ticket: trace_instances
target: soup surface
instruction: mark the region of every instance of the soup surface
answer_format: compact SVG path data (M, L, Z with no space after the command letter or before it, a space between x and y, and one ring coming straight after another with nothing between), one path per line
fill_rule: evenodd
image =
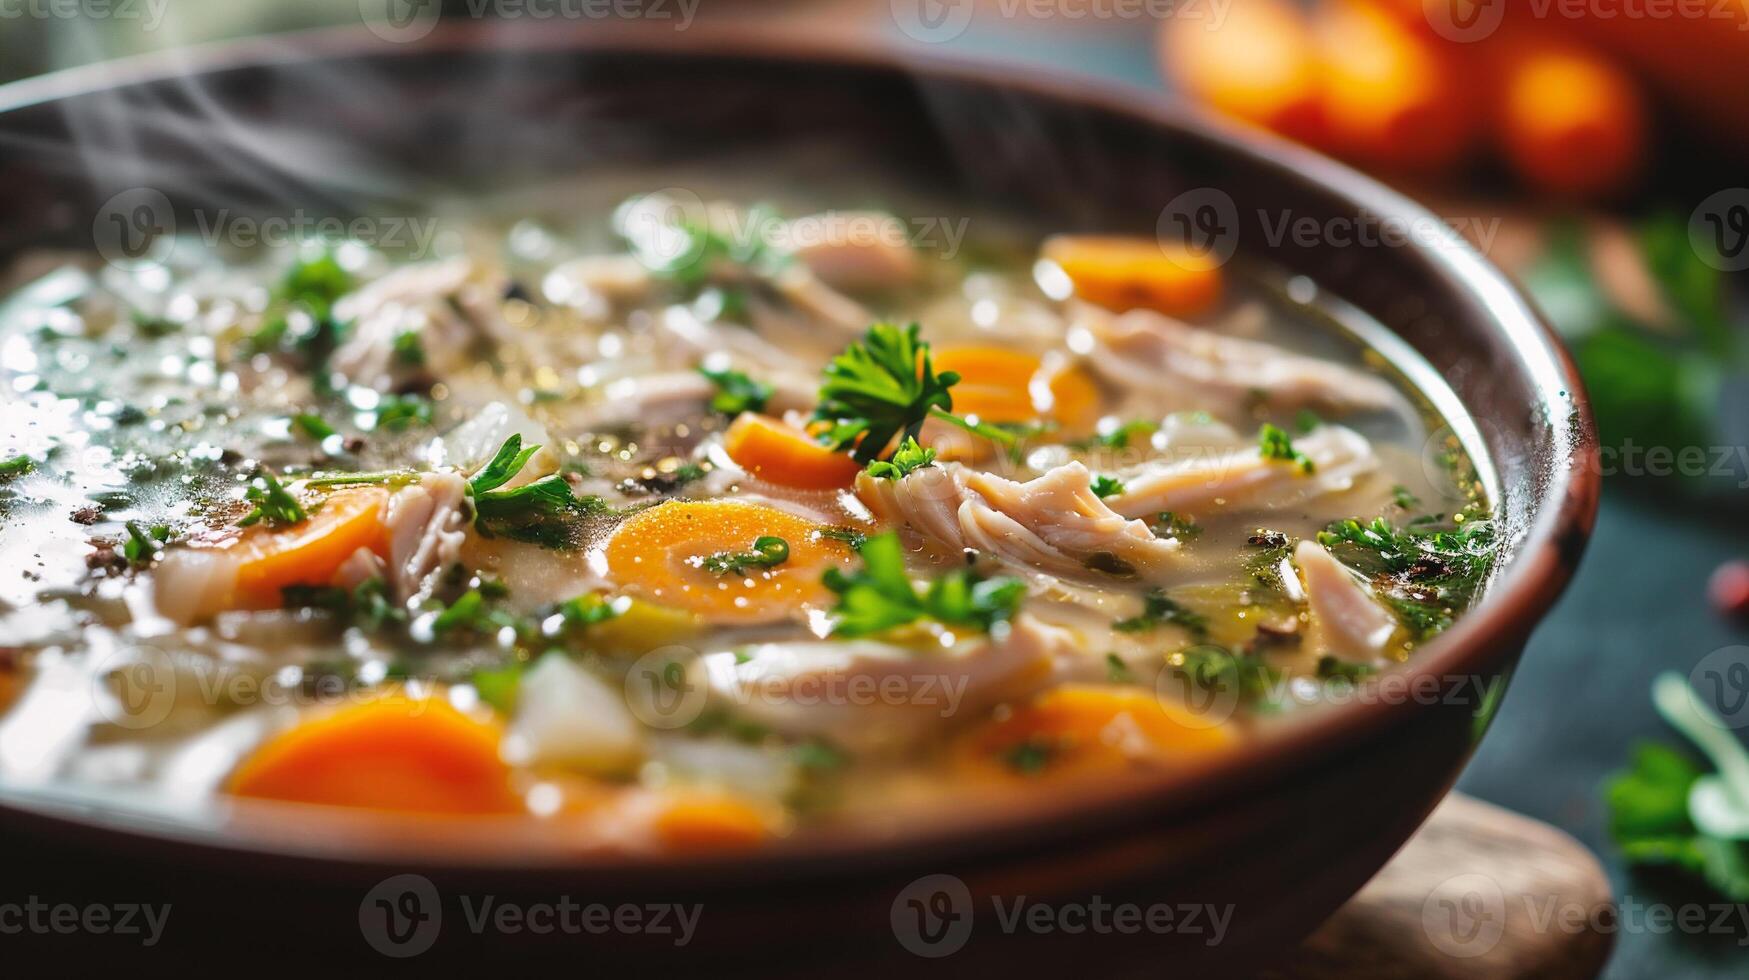
M248 798L414 814L509 816L548 822L586 846L677 851L752 846L837 820L880 817L1220 761L1275 723L1361 685L1461 616L1487 577L1495 548L1486 490L1425 399L1319 309L1311 283L1276 283L1151 240L1057 235L993 224L983 236L873 210L777 209L670 192L634 195L574 230L548 219L462 221L410 257L348 240L233 251L180 239L135 262L36 254L18 261L0 323L0 372L7 422L0 447L0 547L18 572L0 581L0 787L213 813Z

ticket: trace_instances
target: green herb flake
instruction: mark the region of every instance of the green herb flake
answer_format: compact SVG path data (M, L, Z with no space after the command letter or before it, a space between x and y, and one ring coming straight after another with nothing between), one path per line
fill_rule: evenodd
M746 412L763 412L774 392L772 385L754 380L744 373L734 370L715 370L705 367L699 367L698 372L717 386L718 390L710 400L710 410L729 417L734 417Z
M1150 631L1165 625L1174 624L1185 628L1198 642L1208 636L1208 617L1188 609L1159 590L1153 590L1143 597L1144 607L1142 612L1137 616L1115 622L1113 628L1122 633L1138 633Z
M307 518L307 513L295 497L280 482L270 470L263 467L245 489L245 499L254 504L253 508L238 522L238 526L247 527L265 521L274 527L285 527L299 524Z
M751 551L742 553L722 552L703 557L699 565L706 571L716 575L743 574L750 568L771 569L787 561L790 555L790 545L781 537L767 535L756 538Z
M916 439L908 436L895 452L891 460L876 460L869 462L866 469L870 476L875 478L895 480L901 479L920 469L932 466L937 456L935 449L925 447L918 443Z
M832 635L852 638L877 634L929 619L948 627L967 628L987 633L1013 618L1026 592L1025 582L1009 577L986 577L969 568L957 569L933 581L920 593L906 570L903 548L896 532L869 537L860 549L863 566L852 574L830 567L822 578L827 587L840 597L835 609Z
M1122 494L1125 490L1125 484L1114 477L1100 475L1093 478L1091 485L1092 492L1098 497L1102 499Z
M1293 463L1305 474L1312 474L1316 468L1314 462L1302 452L1295 448L1289 435L1279 427L1265 422L1259 430L1259 443L1260 451L1264 459Z

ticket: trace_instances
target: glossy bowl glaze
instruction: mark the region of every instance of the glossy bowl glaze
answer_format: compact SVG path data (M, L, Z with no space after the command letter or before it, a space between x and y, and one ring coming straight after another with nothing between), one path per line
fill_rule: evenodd
M1306 714L1228 765L910 825L864 824L799 838L754 855L706 859L604 857L515 828L394 827L279 809L233 811L210 823L166 820L117 806L68 804L0 788L0 825L25 857L11 877L25 890L75 901L170 901L175 911L154 963L231 954L276 960L414 951L360 926L386 877L417 873L439 894L444 925L417 963L501 962L506 954L652 970L798 974L987 969L1218 974L1245 970L1288 947L1363 884L1424 819L1469 756L1530 633L1566 584L1584 548L1599 494L1594 437L1579 380L1568 358L1506 278L1420 207L1338 164L1258 135L1230 132L1139 91L721 30L627 31L552 25L521 31L466 25L398 45L361 31L234 45L65 73L0 89L0 252L51 244L89 249L104 202L130 187L161 190L184 222L227 208L233 213L412 213L435 196L518 186L590 171L835 147L886 178L1060 229L1154 233L1161 216L1222 194L1222 233L1241 261L1304 277L1385 327L1457 395L1453 428L1476 451L1508 532L1509 550L1480 605L1389 677L1389 694ZM691 942L634 931L573 935L470 923L485 895L504 903L698 903L703 911ZM1128 932L1006 926L993 902L1083 906L1098 902L1221 909L1223 926ZM91 958L129 951L90 937L61 951Z

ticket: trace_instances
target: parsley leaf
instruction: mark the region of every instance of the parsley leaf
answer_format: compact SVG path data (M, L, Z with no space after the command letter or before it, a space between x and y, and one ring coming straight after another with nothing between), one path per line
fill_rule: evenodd
M168 541L171 535L171 529L165 525L156 525L147 530L135 521L129 521L124 525L128 538L123 544L123 553L129 564L135 566L147 565L156 558L162 544Z
M28 474L36 468L36 463L28 456L22 454L0 461L0 481L9 481Z
M1023 581L1007 577L986 577L972 569L960 568L931 582L920 594L906 571L903 548L895 532L869 537L859 550L864 566L852 574L830 567L822 578L827 587L839 596L832 636L864 637L929 619L945 625L989 632L1014 617L1027 590Z
M1295 448L1287 432L1272 424L1264 423L1259 431L1259 440L1260 452L1265 460L1277 460L1296 464L1302 473L1309 474L1315 471L1315 463L1302 452Z
M876 460L870 462L867 467L867 471L871 477L896 480L902 478L919 469L925 468L933 465L937 455L936 450L921 446L915 438L907 437L894 454L890 461Z
M1121 480L1105 475L1100 475L1093 478L1091 485L1092 492L1101 499L1121 494L1125 491L1125 486Z
M1183 540L1189 540L1198 537L1203 531L1202 527L1189 515L1167 511L1159 513L1150 528L1157 537L1174 537Z
M407 611L394 602L383 579L374 576L350 589L332 586L289 586L282 589L283 603L289 608L306 608L326 610L339 618L370 631L376 630L388 623L406 623Z
M744 412L763 412L773 393L773 386L756 381L743 372L728 369L716 370L701 366L697 369L700 374L715 384L720 389L710 400L710 410L733 418Z
M1492 522L1475 518L1449 528L1422 524L1401 530L1382 517L1365 524L1353 519L1333 523L1317 536L1319 542L1371 579L1379 595L1419 639L1448 627L1458 610L1466 607L1481 587L1498 553Z
M296 525L306 519L307 514L296 498L279 481L271 471L263 467L245 490L245 498L254 504L254 508L238 521L238 526L247 527L265 521L276 527Z
M860 341L852 344L829 362L814 419L831 423L821 440L836 450L855 448L854 457L865 464L879 457L900 432L914 440L935 408L950 413L953 405L949 389L960 380L957 372L936 374L927 344L919 340L920 327L915 322L903 328L889 323L875 323Z
M1138 616L1118 621L1112 627L1119 632L1132 633L1146 632L1167 624L1177 624L1189 631L1193 637L1199 641L1206 638L1208 631L1208 618L1186 608L1159 590L1153 590L1144 596L1144 609Z
M749 568L770 569L787 561L790 556L790 545L781 537L766 535L758 537L753 543L752 551L743 553L721 552L704 557L700 561L703 569L715 575L742 574Z
M1280 682L1281 672L1257 657L1207 645L1190 648L1168 659L1168 668L1187 682L1205 691L1233 691L1240 703L1254 703L1269 697L1272 687Z
M484 537L502 536L556 549L574 542L577 524L584 518L605 513L611 508L597 496L576 497L562 473L549 474L519 487L507 489L503 486L517 475L541 446L523 447L520 434L512 434L488 463L467 482L467 493L473 504L475 529Z
M290 427L307 438L320 442L328 437L336 434L336 430L319 415L312 413L299 413L292 416L290 420Z

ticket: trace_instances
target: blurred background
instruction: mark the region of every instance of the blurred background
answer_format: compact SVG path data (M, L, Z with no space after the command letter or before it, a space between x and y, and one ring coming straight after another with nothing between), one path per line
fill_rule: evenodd
M658 19L679 32L702 22L740 20L774 31L846 35L919 53L1024 62L1052 72L1099 76L1134 86L1136 99L1180 100L1241 126L1260 127L1342 158L1430 205L1522 283L1567 340L1585 375L1603 436L1606 493L1601 525L1578 580L1534 641L1494 727L1460 788L1571 831L1604 858L1622 904L1749 899L1749 863L1733 889L1694 860L1623 851L1616 774L1642 739L1675 743L1647 696L1652 676L1669 669L1699 679L1707 664L1749 663L1749 505L1749 354L1740 284L1749 249L1749 0L830 0L63 0L0 0L0 80L9 81L93 61L238 37L368 22L410 40L440 18ZM1609 976L1746 976L1749 937L1623 928Z

